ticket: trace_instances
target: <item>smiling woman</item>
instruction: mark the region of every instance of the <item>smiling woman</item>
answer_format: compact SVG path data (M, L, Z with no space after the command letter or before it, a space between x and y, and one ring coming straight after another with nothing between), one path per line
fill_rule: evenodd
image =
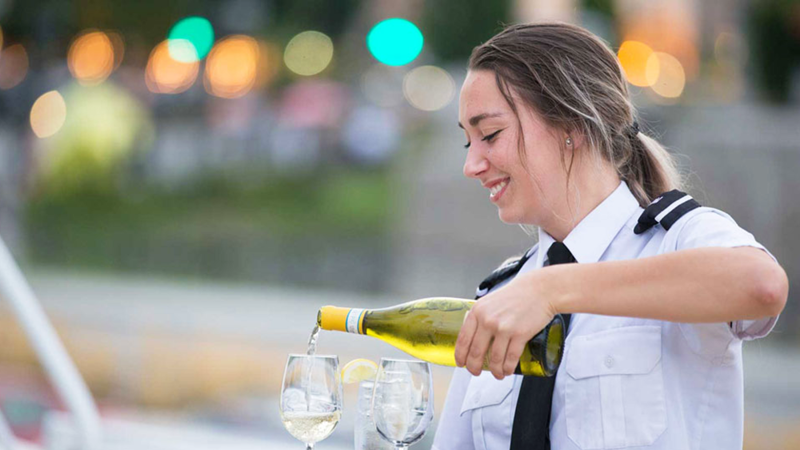
M550 449L607 449L629 447L656 449L689 448L741 448L743 427L742 342L768 335L785 304L789 289L786 274L766 249L722 211L702 206L680 190L681 180L670 155L658 142L641 132L619 60L606 44L586 30L567 24L544 23L509 27L473 51L460 96L459 125L465 132L467 152L463 175L483 184L502 221L538 227L538 242L514 263L519 270L499 280L496 273L463 323L455 349L456 370L434 445L434 449ZM562 365L552 379L511 375L525 344L558 314L563 314L568 331ZM488 352L493 377L480 371Z

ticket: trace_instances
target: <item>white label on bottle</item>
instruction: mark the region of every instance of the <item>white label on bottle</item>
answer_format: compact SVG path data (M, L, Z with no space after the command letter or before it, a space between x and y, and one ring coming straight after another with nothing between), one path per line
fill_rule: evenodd
M349 312L346 318L346 326L347 332L352 333L360 334L359 326L361 318L365 309L352 308Z

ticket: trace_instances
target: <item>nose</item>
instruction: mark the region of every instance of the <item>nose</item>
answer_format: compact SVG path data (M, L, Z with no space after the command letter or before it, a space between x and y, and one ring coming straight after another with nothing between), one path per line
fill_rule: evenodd
M469 178L479 178L481 174L489 168L489 163L480 150L473 144L468 150L465 162L463 168L463 174Z

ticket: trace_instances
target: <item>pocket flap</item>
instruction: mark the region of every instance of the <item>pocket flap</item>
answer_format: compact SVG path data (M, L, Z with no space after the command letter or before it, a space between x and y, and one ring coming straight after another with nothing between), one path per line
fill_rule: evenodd
M460 412L460 414L473 409L496 405L502 403L513 389L516 375L506 377L502 380L498 380L494 378L491 372L485 371L479 376L471 379L464 398Z
M614 329L587 335L576 336L571 340L566 369L569 375L575 379L605 375L636 374L645 374L651 372L661 358L661 326L633 326Z

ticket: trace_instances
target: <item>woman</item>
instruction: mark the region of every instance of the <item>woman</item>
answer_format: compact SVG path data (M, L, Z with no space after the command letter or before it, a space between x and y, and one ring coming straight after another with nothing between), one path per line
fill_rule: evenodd
M682 186L671 156L653 139L640 132L622 71L614 53L598 38L582 28L562 23L511 26L473 51L460 97L459 124L465 131L468 151L463 173L486 187L502 222L538 226L539 241L516 265L517 275L495 286L478 302L464 321L456 349L456 369L434 443L434 449L599 449L622 448L675 449L741 449L743 432L742 341L767 335L788 298L787 274L761 245L722 211L702 207L678 190ZM512 375L524 345L559 313L569 320L564 356L555 378L541 379ZM480 372L486 351L491 351L490 372Z

